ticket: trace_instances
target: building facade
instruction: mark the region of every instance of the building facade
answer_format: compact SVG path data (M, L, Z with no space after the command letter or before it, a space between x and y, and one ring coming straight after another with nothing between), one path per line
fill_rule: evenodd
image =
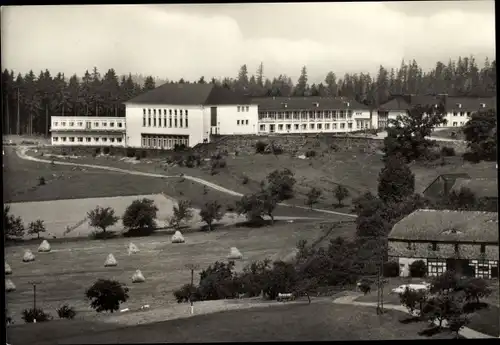
M371 112L368 107L355 101L341 98L301 97L271 97L267 98L257 98L253 100L258 104L258 133L264 134L273 133L323 133L350 132L374 128L372 124Z
M448 270L454 270L466 276L479 277L489 279L498 277L499 244L498 237L498 213L493 212L434 210L417 210L395 224L388 237L388 259L397 261L400 266L400 274L404 276L408 275L410 264L420 259L426 263L429 276L437 276Z
M126 122L124 117L91 117L81 116L77 117L69 116L51 116L51 139L52 145L63 146L125 146L126 130Z

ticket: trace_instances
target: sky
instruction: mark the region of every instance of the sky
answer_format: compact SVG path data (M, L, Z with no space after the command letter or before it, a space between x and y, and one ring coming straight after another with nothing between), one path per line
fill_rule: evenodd
M333 71L340 78L345 73L369 72L375 74L380 66L398 68L402 60L415 59L424 70L432 68L439 59L445 63L451 58L474 55L481 67L486 56L495 59L495 20L494 1L467 1L357 2L336 3L214 4L38 6L3 6L1 14L1 66L25 74L31 69L36 73L47 68L52 74L62 72L69 76L75 73L80 76L95 66L104 74L111 67L119 74L141 74L176 80L182 78L194 81L203 75L207 81L212 77L236 77L241 65L246 64L251 75L255 73L261 61L264 65L264 75L271 78L285 73L296 82L302 66L307 66L310 83L323 81L328 71Z

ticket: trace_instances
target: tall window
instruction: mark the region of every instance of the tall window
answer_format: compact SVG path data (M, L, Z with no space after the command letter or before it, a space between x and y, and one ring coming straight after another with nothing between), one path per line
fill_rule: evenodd
M163 118L164 122L163 120L163 126L164 128L167 127L167 119L166 110L165 110Z
M151 127L151 114L149 114L148 117L148 127Z
M166 116L167 112L165 108L163 111L163 115Z
M146 125L146 116L144 113L143 118L143 127L147 126Z
M180 112L180 116L184 115L183 114L183 110L181 108Z
M156 112L153 113L155 113L153 119L153 126L156 127L157 123Z
M173 116L169 115L169 128L172 128L172 117Z
M146 115L146 110L147 109L143 108L143 115Z
M179 127L182 128L183 126L183 121L182 114L179 119ZM182 110L181 111L182 113Z
M186 109L185 114L185 127L188 128L188 114Z

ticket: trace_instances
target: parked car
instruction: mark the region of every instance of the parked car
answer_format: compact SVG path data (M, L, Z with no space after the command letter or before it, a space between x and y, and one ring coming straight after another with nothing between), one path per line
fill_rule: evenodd
M429 291L430 289L430 284L425 282L423 282L419 284L406 284L398 286L398 287L391 290L392 293L401 294L408 288L411 290L418 291Z

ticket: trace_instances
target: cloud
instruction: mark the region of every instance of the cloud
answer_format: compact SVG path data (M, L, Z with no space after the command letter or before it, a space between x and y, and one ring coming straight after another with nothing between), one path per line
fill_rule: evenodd
M23 73L31 69L37 72L48 67L53 73L80 74L96 65L102 73L113 67L119 73L141 73L177 80L182 77L194 81L202 75L207 79L213 76L235 77L240 66L245 63L252 74L263 60L266 75L270 77L285 73L296 80L302 66L307 65L311 82L321 81L330 69L340 76L347 72L376 72L379 66L398 67L402 59L414 59L427 70L438 60L446 61L459 55L477 55L480 63L485 56L494 57L495 37L495 12L465 10L461 7L447 6L425 16L416 16L384 3L351 3L171 5L71 6L51 6L9 7L2 10L2 65ZM412 9L420 8L426 4L412 3Z

